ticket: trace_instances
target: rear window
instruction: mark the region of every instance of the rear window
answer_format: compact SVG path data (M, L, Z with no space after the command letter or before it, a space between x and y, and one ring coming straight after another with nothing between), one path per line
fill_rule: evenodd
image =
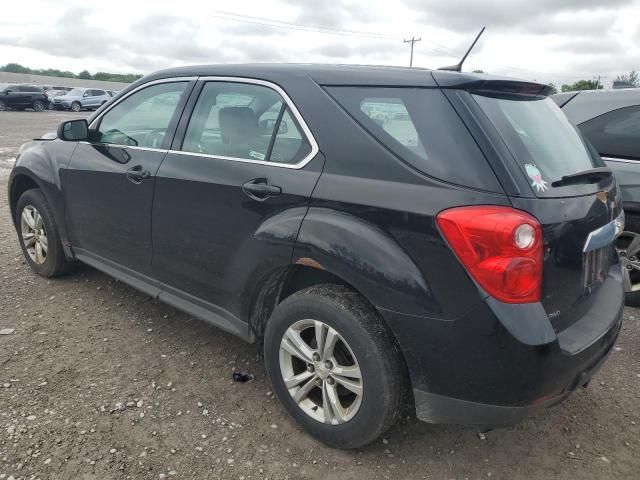
M600 158L579 132L569 121L552 99L543 97L521 98L501 98L474 94L473 97L499 132L524 174L528 176L533 190L539 195L552 190L551 183L565 176L604 165Z
M501 188L487 161L468 131L440 89L425 88L371 87L325 87L329 93L364 129L387 149L408 164L432 177L462 186L501 193Z

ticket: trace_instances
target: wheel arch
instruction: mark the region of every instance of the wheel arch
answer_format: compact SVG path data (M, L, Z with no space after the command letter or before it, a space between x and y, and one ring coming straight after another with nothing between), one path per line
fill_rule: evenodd
M9 184L9 201L11 217L15 227L17 225L16 208L18 200L25 191L32 189L38 189L43 191L41 186L32 175L22 172L13 176Z

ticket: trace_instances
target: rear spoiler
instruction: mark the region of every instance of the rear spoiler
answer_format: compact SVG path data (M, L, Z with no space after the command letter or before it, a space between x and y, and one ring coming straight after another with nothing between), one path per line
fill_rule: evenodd
M442 88L460 89L476 93L480 93L497 95L533 97L537 98L549 96L553 90L551 86L539 83L523 81L507 78L494 77L484 78L476 74L452 73L440 71L433 71L432 75L436 83Z

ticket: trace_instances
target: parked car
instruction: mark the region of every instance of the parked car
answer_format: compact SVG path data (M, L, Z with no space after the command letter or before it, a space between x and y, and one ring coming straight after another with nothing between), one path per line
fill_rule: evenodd
M568 117L599 152L605 162L614 172L622 193L624 209L626 216L626 230L617 242L621 258L626 295L626 304L640 307L640 88L629 89L589 91L561 93L552 97Z
M0 93L0 111L8 109L19 110L32 109L38 112L43 111L48 103L47 98L42 89L34 85L12 84L6 86Z
M56 97L61 96L66 94L67 92L63 90L49 90L46 92L47 100L48 98L48 103L47 107L50 109L54 109L54 104L53 99Z
M70 110L76 112L84 109L89 110L95 110L111 99L111 96L105 90L99 89L79 88L75 88L65 94L54 98L53 105L54 109L59 110Z
M151 295L250 342L263 341L266 370L275 393L288 413L311 434L334 447L353 448L372 442L394 423L405 405L414 405L418 419L433 423L508 424L561 401L577 388L586 385L611 351L621 327L624 291L614 244L623 222L620 194L612 175L548 96L546 85L481 75L404 68L292 65L180 67L151 74L126 88L116 100L88 118L61 123L55 140L35 140L22 146L9 179L9 203L26 262L38 274L49 278L67 272L73 260L84 262ZM407 113L409 120L379 124L376 111L385 106L390 111Z

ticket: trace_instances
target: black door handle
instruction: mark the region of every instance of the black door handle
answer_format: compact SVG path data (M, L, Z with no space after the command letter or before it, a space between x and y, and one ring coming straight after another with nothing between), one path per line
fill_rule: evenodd
M142 169L142 165L136 165L126 171L126 175L129 180L136 184L140 184L143 180L151 176L150 172Z
M282 191L281 187L270 184L266 178L257 178L244 183L242 188L243 192L253 199L260 201L267 199L268 197L281 195Z

